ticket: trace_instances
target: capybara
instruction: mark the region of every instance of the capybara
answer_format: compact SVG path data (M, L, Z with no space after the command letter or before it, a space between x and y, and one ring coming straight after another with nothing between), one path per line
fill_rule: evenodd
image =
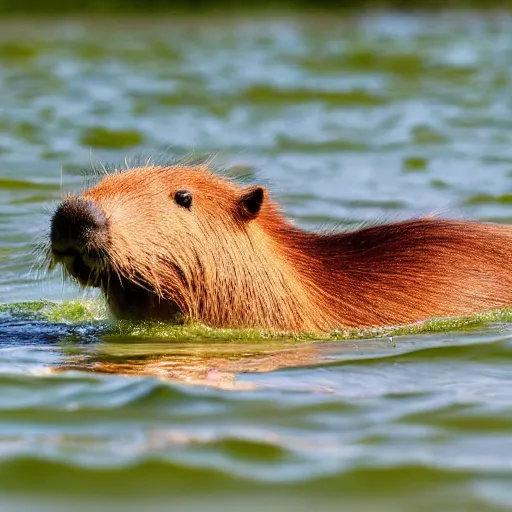
M114 171L80 195L67 197L53 214L50 237L52 264L62 263L66 271L82 285L101 288L114 317L133 319L190 320L217 327L247 328L252 327L266 330L324 332L338 328L408 324L433 317L460 316L512 305L512 228L483 223L425 218L364 228L354 232L320 234L303 231L289 221L264 187L242 185L218 174L204 166L147 166L121 171Z

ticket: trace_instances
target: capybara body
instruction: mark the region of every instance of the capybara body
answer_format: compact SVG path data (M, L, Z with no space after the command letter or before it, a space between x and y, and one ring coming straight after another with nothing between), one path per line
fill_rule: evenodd
M79 196L70 196L58 207L52 219L51 252L53 263L62 263L68 273L84 285L100 287L115 317L135 319L191 320L217 327L252 327L271 330L322 332L349 326L374 326L408 324L434 317L470 315L482 311L512 306L512 228L482 223L426 218L365 228L349 233L319 234L302 231L288 221L263 187L242 185L221 176L205 167L177 166L148 166L112 173Z

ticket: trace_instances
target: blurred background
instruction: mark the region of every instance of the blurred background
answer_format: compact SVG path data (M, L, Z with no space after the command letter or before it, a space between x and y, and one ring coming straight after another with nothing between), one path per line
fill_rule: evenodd
M401 219L437 212L452 217L512 223L512 2L447 0L388 1L268 0L243 5L233 0L206 1L122 0L0 0L0 505L1 510L129 510L199 510L328 510L407 511L510 511L512 470L511 327L495 324L451 332L338 343L298 344L296 340L247 342L194 337L190 340L172 340L134 330L132 334L105 334L104 319L85 314L26 319L31 306L20 305L21 316L11 316L1 304L46 298L59 301L83 297L56 274L37 281L31 269L33 243L47 234L50 212L65 192L84 187L83 169L155 154L173 156L213 154L218 165L268 185L289 216L304 229L352 229L362 222ZM183 383L191 371L214 380L194 386ZM126 377L125 372L149 367L149 375ZM274 372L236 375L243 370L276 368ZM74 372L48 374L73 363ZM113 376L94 372L108 367ZM76 323L94 318L93 325Z
M5 301L44 297L59 298L73 292L56 277L34 286L26 256L34 239L47 229L49 220L44 214L67 190L80 190L84 183L82 169L107 163L120 163L135 156L163 153L172 156L215 154L215 163L268 184L294 220L307 229L357 225L362 221L407 218L441 210L442 214L503 222L510 220L509 204L512 199L511 98L512 15L504 8L470 9L416 9L366 8L364 4L343 3L330 10L308 4L292 9L293 3L240 12L241 5L169 3L113 2L57 3L51 15L52 4L0 2L6 13L0 21L0 215L2 238L0 250L0 298Z
M103 13L107 12L120 13L135 12L152 13L174 13L182 11L197 14L198 10L210 13L214 11L225 13L226 9L244 13L248 10L258 10L263 8L278 9L306 9L312 11L323 9L334 11L371 9L439 9L456 8L460 9L475 8L510 8L512 4L509 0L366 0L320 0L316 1L308 0L260 0L256 2L243 4L235 0L90 0L76 0L50 1L40 2L36 0L0 0L0 11L8 13Z

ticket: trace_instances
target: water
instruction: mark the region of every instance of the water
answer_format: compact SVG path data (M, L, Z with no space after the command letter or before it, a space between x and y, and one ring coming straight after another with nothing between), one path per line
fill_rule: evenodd
M0 40L0 303L42 299L65 300L82 295L55 275L38 282L30 272L29 246L48 229L48 210L67 191L82 188L81 167L148 151L218 153L217 160L268 184L296 222L306 228L351 226L365 220L407 218L437 211L453 217L512 222L512 16L501 13L459 13L431 15L368 14L351 18L327 17L231 19L51 20L1 22ZM417 511L494 511L512 509L512 326L497 323L453 332L338 342L207 339L170 340L161 335L120 334L111 326L35 319L0 313L0 489L2 510L172 510L273 510L344 510Z

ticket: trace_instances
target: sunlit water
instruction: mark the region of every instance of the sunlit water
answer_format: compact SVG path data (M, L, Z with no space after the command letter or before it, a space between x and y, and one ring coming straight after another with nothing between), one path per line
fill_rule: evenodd
M509 15L456 13L431 16L379 15L340 19L331 16L242 20L168 18L163 20L2 22L0 33L0 303L81 297L56 275L39 282L30 271L29 246L49 227L46 212L67 190L79 190L83 182L78 169L149 151L177 154L215 152L219 162L256 176L271 188L297 223L308 229L382 219L408 218L437 211L452 217L512 221L512 19ZM0 510L171 510L279 510L484 511L512 509L512 327L497 324L450 333L340 342L169 340L148 336L120 335L102 321L87 326L3 314L0 318Z

